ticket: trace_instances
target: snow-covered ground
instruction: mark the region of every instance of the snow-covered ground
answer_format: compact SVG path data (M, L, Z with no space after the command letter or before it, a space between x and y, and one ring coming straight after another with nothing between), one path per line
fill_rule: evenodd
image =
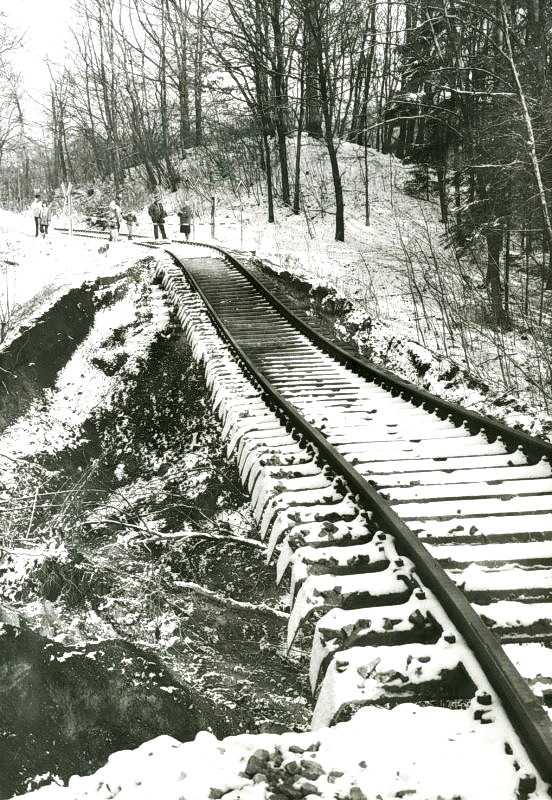
M289 800L294 797L309 800L393 800L401 797L416 800L514 800L524 772L524 764L518 765L519 775L504 751L504 742L493 726L469 721L465 712L433 707L422 708L404 704L391 710L372 708L361 709L350 722L304 734L237 736L218 741L212 734L201 732L193 742L182 744L169 737L159 737L134 750L115 753L93 777L72 777L67 788L51 785L24 796L44 800L80 800L84 798L130 800L206 800L213 797L222 800ZM541 789L530 797L541 800L547 796Z

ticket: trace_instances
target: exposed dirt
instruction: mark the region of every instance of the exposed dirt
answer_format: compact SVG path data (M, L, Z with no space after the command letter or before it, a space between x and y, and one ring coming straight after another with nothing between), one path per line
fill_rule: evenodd
M2 709L0 795L7 798L15 791L25 791L29 777L50 772L66 776L75 772L87 774L103 763L114 750L137 746L152 736L170 733L183 741L193 738L205 721L193 701L193 693L181 686L175 687L170 675L158 659L123 641L111 640L70 650L30 631L7 628L0 640L0 702Z

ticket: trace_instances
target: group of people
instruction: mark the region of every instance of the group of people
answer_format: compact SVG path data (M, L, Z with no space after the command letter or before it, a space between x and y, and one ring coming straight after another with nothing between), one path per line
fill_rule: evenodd
M35 237L38 237L41 233L44 239L48 233L48 229L51 219L51 208L46 198L41 198L41 194L36 194L33 202L31 205L31 211L35 224Z
M137 226L138 222L136 213L132 211L128 211L123 213L121 204L122 200L122 193L117 193L114 199L110 202L108 210L108 220L109 237L110 241L118 241L121 223L121 219L126 222L127 228L128 239L132 240L135 226Z
M153 224L154 239L158 239L160 232L163 239L167 239L165 228L165 221L167 214L162 204L160 195L155 195L154 200L148 208L148 212ZM186 199L177 213L180 225L180 233L184 234L188 242L191 230L192 210L190 205Z
M108 206L107 221L110 241L118 241L122 221L126 221L128 239L132 240L135 228L138 224L137 214L131 209L123 213L122 206L122 194L118 192ZM46 198L42 199L40 194L36 194L31 207L31 212L35 221L35 236L46 236L51 219L51 208ZM167 239L165 227L166 212L161 201L161 196L156 194L153 201L148 208L148 213L153 225L153 231L155 240L159 239L159 232L163 239ZM180 224L180 233L184 234L187 242L191 233L192 209L190 204L186 199L177 213Z
M129 241L133 238L134 230L138 223L136 212L130 211L123 213L121 206L122 196L119 192L109 205L108 216L109 235L111 241L117 241L119 234L122 219L126 222ZM167 239L165 227L165 221L167 214L162 204L160 195L156 194L153 201L148 208L148 213L153 225L154 240L158 240L160 234L163 239ZM185 235L186 240L190 239L192 211L189 201L185 201L177 213L180 221L180 232Z

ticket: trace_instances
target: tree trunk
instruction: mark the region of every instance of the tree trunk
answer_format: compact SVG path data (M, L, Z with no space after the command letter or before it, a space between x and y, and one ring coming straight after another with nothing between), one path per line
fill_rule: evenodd
M306 63L305 94L306 120L306 130L309 135L315 138L321 139L323 135L322 130L322 119L320 105L320 100L318 87L317 66L318 61L317 48L317 43L314 39L313 34L309 25L305 25L306 47L306 52L307 56Z
M446 185L446 162L436 165L436 167L441 217L441 222L446 226L448 226L448 201Z
M299 101L299 113L297 130L296 145L295 168L294 190L293 209L294 214L300 214L300 195L301 179L300 175L302 138L305 108L304 90L305 88L305 63L303 58L301 65L300 85L299 90L300 94Z
M502 229L492 229L486 232L486 238L488 251L487 266L485 281L486 286L490 294L495 322L500 325L505 322L505 316L502 304L502 296L500 278L500 254L502 249L503 239L503 234Z
M510 35L508 15L503 0L497 0L499 5L503 23L503 35L507 58L513 78L521 107L527 135L527 145L529 153L543 219L545 232L549 247L552 253L552 223L548 207L547 199L537 152L536 143L532 121L518 69L514 58ZM547 285L552 286L552 272L548 278Z
M283 44L283 34L281 22L281 0L272 0L271 18L274 37L274 57L275 63L274 86L274 97L276 109L276 126L282 188L282 199L285 205L290 205L290 193L289 172L287 156L287 137L288 128L287 90L285 84L285 64Z
M266 130L263 130L262 137L262 143L264 154L266 170L267 195L268 213L268 223L274 223L274 202L273 181L270 148L268 136Z
M203 107L202 103L203 95L203 64L204 50L203 33L205 21L205 13L204 0L199 0L198 4L197 19L196 42L194 57L194 99L195 121L195 145L200 147L203 143Z

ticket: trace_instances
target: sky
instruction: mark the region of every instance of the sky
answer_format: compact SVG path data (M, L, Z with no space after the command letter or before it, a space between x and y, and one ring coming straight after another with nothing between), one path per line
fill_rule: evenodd
M50 76L44 61L45 56L57 62L63 59L64 43L70 19L72 0L0 0L0 11L4 13L8 23L16 33L24 34L24 46L16 55L13 60L16 69L21 72L28 95L26 106L32 109L33 116L38 113L37 106L49 86Z

